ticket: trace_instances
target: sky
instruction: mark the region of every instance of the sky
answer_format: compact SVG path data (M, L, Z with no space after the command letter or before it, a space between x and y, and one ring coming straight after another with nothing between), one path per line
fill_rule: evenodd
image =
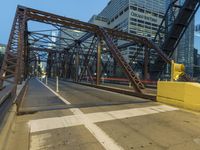
M199 9L196 14L195 19L195 24L200 24L200 9Z
M41 10L46 11L53 13L71 18L72 18L87 22L93 14L98 14L107 4L109 0L2 0L1 4L0 13L0 43L6 44L8 40L9 35L11 28L17 5L21 5ZM196 14L196 18L195 20L196 24L200 24L200 11Z
M107 4L109 0L1 0L0 15L0 43L6 44L7 43L11 28L17 5L21 5L41 10L46 11L71 18L77 19L82 21L86 21L86 22L90 19L93 14L98 14Z

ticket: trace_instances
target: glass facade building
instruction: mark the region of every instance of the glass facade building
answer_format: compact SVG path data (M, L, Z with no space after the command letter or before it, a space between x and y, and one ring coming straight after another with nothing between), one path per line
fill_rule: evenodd
M98 25L110 28L113 28L122 31L137 35L146 37L150 39L153 39L156 33L164 15L166 5L165 0L110 0L106 7L96 16L98 16L102 18L106 18L103 20L105 21L99 22L99 20L92 19L88 22ZM131 60L134 56L137 51L139 51L139 53L135 61L143 61L144 59L144 50L137 46L133 46L122 50L121 54L122 53L126 60L134 64L136 62L131 62ZM117 44L120 45L119 41Z
M6 45L2 44L0 44L0 69L3 61L4 55L6 49Z
M193 72L194 54L194 19L193 19L188 27L179 43L175 52L174 51L173 59L178 63L184 64L186 69L186 73L190 75L191 76L193 76ZM166 3L166 9L169 6L170 2L174 1L172 0L167 0ZM182 5L184 2L184 0L179 0L177 3L177 5ZM171 18L171 16L168 17Z
M6 45L2 44L0 44L0 54L4 54L5 53Z
M195 27L194 38L194 48L197 49L199 55L200 53L200 25L196 25Z
M194 68L193 66L194 70L194 74L193 72L195 78L200 81L200 25L196 25L195 27L194 38Z

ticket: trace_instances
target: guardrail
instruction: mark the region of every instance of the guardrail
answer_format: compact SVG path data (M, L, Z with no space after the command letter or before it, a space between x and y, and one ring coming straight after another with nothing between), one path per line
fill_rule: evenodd
M11 95L12 88L11 86L7 86L1 91L0 92L0 126L2 126L4 118L9 109L12 104Z
M6 85L5 88L0 91L0 149L4 149L5 146L8 138L14 121L17 114L18 108L20 107L21 103L22 100L26 92L27 87L28 83L28 80L27 80L22 83L22 84L17 86L16 95L15 97L12 97L11 92L12 94L13 86L14 85Z
M22 100L26 90L25 90L27 86L28 80L27 80L22 83L22 84L17 86L16 95L13 99L13 97L11 95L13 89L13 85L6 85L5 88L0 91L0 127L3 126L4 122L3 124L6 115L9 110L13 104L16 104L17 106L17 110L18 110L21 104L21 100Z

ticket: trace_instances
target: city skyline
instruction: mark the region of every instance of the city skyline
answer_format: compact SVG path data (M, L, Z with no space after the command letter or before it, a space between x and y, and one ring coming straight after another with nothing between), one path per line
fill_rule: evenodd
M67 0L51 1L30 0L29 1L25 0L8 0L2 2L2 6L0 10L0 18L1 22L0 35L0 43L6 44L11 30L11 27L15 13L18 4L19 5L20 5L49 12L63 16L76 19L87 22L90 18L91 18L92 14L99 13L107 4L108 0L95 1L91 0L86 0L82 1L76 0L65 1ZM5 16L6 13L6 18Z
M36 1L32 0L28 1L24 0L8 0L3 2L4 8L3 6L0 10L0 19L2 23L1 22L0 35L0 43L6 44L11 30L11 27L15 13L17 5L23 5L28 7L32 7L32 8L41 10L46 11L60 15L76 19L87 22L92 16L94 14L99 14L103 8L107 5L109 1L107 0L95 1L95 2L91 0L80 1L76 0L70 1L60 0L62 1L58 3L55 1ZM199 10L196 15L195 20L195 24L200 24L200 10ZM5 11L6 13L6 18L5 15ZM76 4L78 3L79 5Z

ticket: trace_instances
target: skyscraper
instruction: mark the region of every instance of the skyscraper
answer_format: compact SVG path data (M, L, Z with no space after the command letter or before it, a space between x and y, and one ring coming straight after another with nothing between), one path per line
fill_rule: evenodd
M200 24L195 26L194 39L194 48L198 50L198 54L200 54Z
M6 45L2 44L0 44L0 54L4 54L5 53Z
M0 44L0 69L3 61L4 55L6 49L6 45L2 44Z
M191 76L193 76L193 72L194 54L194 18L190 23L190 24L184 34L177 47L176 51L174 53L173 57L175 61L175 62L179 63L184 64L186 69L186 73L190 75ZM177 2L177 6L179 5L183 5L184 1L185 0L178 0ZM170 6L168 5L174 0L167 0L166 3L166 7ZM171 18L170 16L167 17ZM172 13L171 15L173 15Z
M154 38L165 12L165 0L110 0L106 7L97 15L92 17L89 22L98 25L106 27L115 29L133 34L143 36L152 39ZM130 63L137 64L135 61L143 61L144 57L144 50L137 46L132 46L125 49L123 49L121 53L122 53L126 60ZM134 57L134 55L139 51L138 57L136 59L132 62L131 62ZM141 74L139 70L137 71Z
M200 25L196 25L195 27L194 38L194 67L193 67L194 69L193 74L195 75L193 76L199 79L200 77Z

